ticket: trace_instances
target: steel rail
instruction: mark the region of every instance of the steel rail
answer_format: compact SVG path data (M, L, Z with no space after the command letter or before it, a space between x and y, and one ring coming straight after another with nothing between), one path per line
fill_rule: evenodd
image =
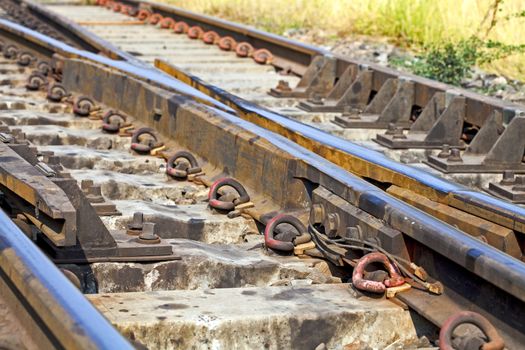
M456 273L467 278L471 286L475 285L493 297L501 300L502 294L510 300L508 310L492 310L486 302L494 299L470 301L472 303L481 303L478 308L490 315L497 314L490 319L501 324L507 324L505 331L507 337L517 334L520 342L524 333L521 325L517 324L518 318L503 319L502 311L515 315L519 310L525 300L525 264L465 234L461 231L393 197L366 181L350 173L320 156L285 137L225 111L224 103L210 103L224 108L207 107L210 112L238 128L260 136L306 165L306 167L298 167L294 176L328 188L348 202L382 220L393 228L397 229L429 252L434 260L450 267L442 271L437 271L438 277L446 277L446 273ZM12 38L17 33L34 47L42 40L45 48L52 51L54 45L58 45L62 53L69 53L71 66L66 65L65 74L70 76L65 83L75 91L94 96L108 105L131 113L133 106L126 105L126 101L112 99L108 92L114 88L103 83L112 74L119 74L138 81L144 86L150 83L167 85L171 91L178 91L180 82L160 75L151 76L153 70L143 68L137 69L125 62L114 61L77 50L17 25L12 24L7 21L0 21L0 26L4 33L10 33ZM103 67L90 76L91 80L100 84L83 84L75 78L75 70L67 71L76 66L89 65ZM433 311L425 310L412 299L419 299L407 296L406 302L424 314L433 315ZM175 106L182 102L159 90L157 94ZM455 291L459 288L458 281L445 280L445 287ZM143 122L152 125L156 125L149 115L142 115ZM175 134L177 130L166 130L158 130L165 135ZM424 253L422 257L416 257L418 263L424 263L425 259ZM441 322L440 317L434 317L434 322ZM431 270L440 270L439 265ZM151 105L146 105L143 109L149 109ZM309 130L299 129L304 133Z
M112 59L129 61L139 65L143 63L130 54L118 49L112 44L98 37L93 35L89 31L77 26L73 21L45 9L45 7L35 2L28 0L11 0L19 6L22 6L39 20L51 25L59 32L67 37L80 48L93 52L100 52Z
M8 298L10 307L21 320L24 327L35 341L42 348L87 349L129 349L133 348L93 306L89 303L81 293L65 276L4 213L0 210L0 288L2 296Z
M486 245L439 220L393 197L366 181L349 173L345 169L297 143L275 132L250 121L246 121L219 108L208 107L233 124L240 125L277 143L282 148L301 159L315 159L318 171L326 174L344 176L338 180L343 181L343 187L372 194L372 197L362 196L352 199L350 193L344 194L349 201L358 201L354 204L364 208L368 211L372 210L370 204L375 202L389 205L392 209L401 208L401 213L409 215L407 219L422 220L421 225L427 227L432 232L446 232L451 229L456 233L452 235L454 242L449 245L444 239L442 248L436 247L440 253L453 259L463 266L467 264L458 257L464 256L466 247L463 242L472 243L476 250L481 249L489 249L487 254L482 254L484 259L502 267L506 265L516 267L511 269L504 269L509 273L519 275L509 276L499 275L489 272L483 273L483 277L510 292L514 288L511 286L517 283L520 290L516 290L515 297L525 300L525 294L521 293L521 289L525 290L525 279L515 278L521 275L525 276L525 269L522 273L520 267L525 267L521 262ZM34 44L42 40L47 47L57 45L62 52L76 53L71 57L83 56L89 64L98 64L109 69L109 72L99 74L128 74L132 72L132 77L146 84L160 82L150 77L151 70L134 70L126 63L103 58L92 54L82 52L31 30L5 20L0 20L0 30L7 30L11 33L19 33ZM300 123L294 122L306 129L301 129L305 136L328 137L329 135ZM124 104L125 101L112 101L104 91L113 87L103 86L98 87L101 101L108 104ZM403 232L408 230L392 218L391 223L395 228L400 228ZM86 86L84 93L92 93L93 86ZM115 106L125 111L133 107L122 105ZM80 89L85 85L78 81L75 88ZM181 84L176 79L161 81L168 84L172 81ZM151 123L150 116L144 116L146 123ZM442 187L450 186L449 182L443 181ZM423 235L419 238L423 240L427 237L433 237L429 232L429 236ZM316 135L309 135L313 130L321 133ZM384 211L384 206L379 205L377 210ZM180 93L177 85L171 89ZM95 80L102 76L91 76ZM376 217L383 216L378 212ZM461 238L466 240L461 243ZM336 173L335 169L340 169ZM429 175L432 179L436 178Z
M420 170L391 160L385 156L367 149L356 144L286 117L246 101L223 90L219 87L213 86L164 62L158 61L157 66L176 78L194 87L198 98L209 95L216 101L229 106L222 109L234 108L239 116L286 136L335 163L360 176L384 183L391 183L429 197L433 200L484 218L513 230L525 233L525 209L488 195L475 191ZM172 6L150 2L128 0L124 2L134 6L146 6L152 10L186 19L190 19L198 23L214 26L206 29L215 29L220 28L238 35L253 36L263 43L267 37L269 42L277 43L289 51L305 52L312 57L319 54L328 55L325 51L244 26L183 10ZM466 96L473 98L474 104L482 110L486 110L486 106L479 107L480 103L507 109L520 107L500 100L465 91L460 92ZM421 80L421 88L435 85L444 91L457 88L416 76L416 81ZM390 69L378 66L372 68L386 74L401 74ZM80 26L69 21L68 27L71 31L86 31ZM162 78L163 86L174 85L180 91L185 89L173 81L166 81ZM47 17L60 22L68 21L59 15L54 14ZM48 9L40 7L41 13L53 13ZM113 55L121 55L118 48ZM89 34L92 38L97 36Z
M427 295L423 297L415 293L405 299L406 303L439 326L444 320L443 315L460 307L474 309L486 315L501 330L508 343L525 341L525 333L516 312L525 300L525 264L466 234L462 231L393 197L384 191L285 137L218 109L209 106L210 113L205 117L212 119L219 117L222 121L214 122L233 133L244 135L249 131L247 138L263 138L293 157L299 163L288 170L294 178L303 179L314 187L321 186L328 189L342 200L384 222L387 226L402 232L413 244L416 263L420 264L445 285L446 294L438 297ZM139 115L142 122L154 128L166 138L172 138L188 149L207 158L208 151L214 154L214 165L228 164L229 172L241 181L248 181L253 174L236 168L229 155L213 151L198 138L185 134L186 128L177 128L168 117L157 123L151 115L141 112L153 109L148 103L138 111L123 99L114 99L110 94L111 86L104 86L99 93L101 103L129 114ZM72 77L89 71L92 81L108 79L108 72L95 69L91 63L84 63L79 60L72 60L65 63L65 72L69 71ZM86 95L94 95L97 84L76 83L74 79L67 79L63 82L70 89ZM269 198L277 197L275 184L267 181L261 181L259 191ZM132 96L142 95L148 87L143 81L140 87L134 82L135 89L127 91ZM492 310L490 301L501 300L503 294L507 304L506 309ZM180 108L176 99L170 96L164 96L168 110ZM444 304L437 310L427 308L429 299ZM472 286L476 286L476 293L484 297L469 298ZM192 103L188 102L184 107L191 110ZM456 292L464 298L453 297ZM503 311L512 317L505 318ZM127 79L119 75L119 79Z
M138 8L146 8L163 16L185 21L192 25L199 25L205 30L212 30L222 35L232 36L239 41L245 41L257 48L264 48L269 50L278 58L270 63L280 69L291 69L295 74L302 76L315 56L333 57L336 62L336 79L340 77L349 66L359 67L364 65L374 71L373 89L377 91L388 78L406 78L415 82L415 105L425 106L433 96L435 92L453 91L466 97L466 120L474 125L481 126L493 110L505 111L519 110L522 106L495 98L486 96L436 81L375 64L352 59L320 48L256 29L248 26L196 13L170 5L150 1L130 0L125 0L121 3ZM87 48L91 47L94 52L104 52L111 57L116 57L137 62L136 58L99 38L81 26L49 9L30 0L9 0L26 5L31 12L53 23L77 39L79 47ZM507 123L513 116L506 116Z
M172 75L178 79L189 84L237 110L243 118L284 136L311 150L336 164L357 175L384 183L394 184L425 195L431 199L457 208L520 232L525 233L525 208L474 190L416 168L397 162L378 152L366 148L295 120L291 119L236 96L216 86L208 84L197 77L182 71L162 60L156 60L156 66Z
M222 103L168 75L158 70L143 64L138 66L132 62L116 60L95 54L91 52L72 47L59 41L15 23L0 18L0 33L7 38L25 45L50 58L56 53L65 57L72 57L81 58L119 69L127 74L145 79L154 85L165 88L170 91L175 91L181 94L192 98L202 103L214 106L223 110L235 113L233 109Z
M241 41L246 41L258 49L263 48L270 50L277 58L272 64L281 69L289 69L301 76L315 56L329 56L335 58L336 70L336 79L340 77L349 66L359 67L365 65L374 72L373 89L377 91L388 78L404 78L409 79L415 83L415 105L425 106L437 91L454 91L466 97L466 121L481 127L492 110L508 110L521 109L522 106L495 98L486 96L436 81L371 63L353 59L338 54L334 54L326 50L259 30L243 25L192 12L175 6L150 1L132 0L123 0L125 4L139 8L145 8L155 13L159 13L166 17L171 17L178 21L185 21L192 25L200 25L205 31L212 30L222 35L229 35Z

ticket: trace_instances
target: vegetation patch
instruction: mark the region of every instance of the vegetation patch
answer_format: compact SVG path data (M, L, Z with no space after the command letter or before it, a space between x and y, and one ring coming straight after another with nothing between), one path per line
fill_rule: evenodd
M473 65L479 65L485 70L525 81L525 59L523 42L525 37L525 2L521 0L364 0L291 0L286 2L275 0L254 1L250 0L164 0L174 5L255 26L264 30L280 34L287 30L297 28L314 29L325 32L327 36L336 35L342 37L352 34L361 34L387 37L397 45L410 48L419 55L418 59L409 65L414 72L446 82L457 84L470 73Z

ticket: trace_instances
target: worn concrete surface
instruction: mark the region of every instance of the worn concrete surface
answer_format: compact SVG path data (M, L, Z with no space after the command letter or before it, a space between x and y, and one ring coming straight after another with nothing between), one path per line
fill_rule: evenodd
M387 300L379 300L363 297L356 299L349 291L348 284L314 286L217 289L207 289L192 291L173 291L138 293L104 294L88 296L92 303L122 332L144 344L151 349L313 349L323 342L330 349L342 349L346 344L352 349L383 349L395 342L408 348L418 341L409 313Z

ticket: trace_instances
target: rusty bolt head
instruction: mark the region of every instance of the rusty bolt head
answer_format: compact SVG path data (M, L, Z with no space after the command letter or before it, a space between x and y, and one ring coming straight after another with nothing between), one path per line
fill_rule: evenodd
M133 216L132 222L127 225L127 233L130 235L138 235L142 232L144 223L143 220L143 213L141 212L135 212Z
M279 80L278 84L276 88L276 90L283 91L290 91L292 90L288 82L289 81L283 80Z
M45 155L44 158L45 163L46 163L49 165L60 165L60 157L53 155Z
M389 123L387 127L387 130L385 131L385 135L395 135L396 131L396 125L393 123Z
M444 287L441 282L436 282L434 283L428 283L426 286L431 293L438 295L442 294L444 291Z
M87 192L86 197L90 203L100 203L104 202L104 199L101 192L101 186L99 185L93 185L88 188Z
M456 148L452 148L454 149L451 149L450 154L447 159L448 162L462 162L461 153L460 155L460 150Z
M363 239L362 231L360 227L360 226L354 226L350 227L347 227L346 234L348 238L360 241L364 240Z
M343 110L341 117L348 119L352 119L359 120L360 118L359 114L360 112L357 108L353 108L350 106L345 106L344 105Z
M505 185L511 185L515 183L516 181L515 173L514 172L509 170L505 170L503 173L503 177L501 181L500 180L500 184Z
M442 158L448 158L450 154L450 146L447 144L443 144L442 146L442 150L440 152L437 156L437 157Z
M139 236L138 242L140 243L147 244L155 244L160 243L160 239L158 235L155 234L155 223L147 222L143 224L143 228L142 232Z
M322 221L324 217L325 213L324 206L321 204L313 204L310 213L310 222L313 224L320 224Z
M81 181L81 189L85 192L87 192L90 187L93 186L94 183L93 180L87 179L85 179Z
M322 105L324 104L324 100L321 94L314 92L309 100L310 103L318 105Z
M397 127L394 131L393 138L396 139L406 139L406 135L404 133L402 128L401 127Z
M334 238L336 235L337 231L339 227L340 221L339 215L336 213L328 213L330 214L326 215L324 222L323 220L323 225L325 229L325 234L330 238Z

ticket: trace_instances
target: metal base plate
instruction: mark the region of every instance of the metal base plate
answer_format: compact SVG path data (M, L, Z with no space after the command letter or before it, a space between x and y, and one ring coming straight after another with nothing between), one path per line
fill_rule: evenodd
M485 191L494 196L503 199L508 200L516 204L525 204L525 191L521 190L517 190L515 184L509 185L503 185L499 183L495 183L491 182L488 187Z
M306 98L307 96L306 90L301 89L285 90L280 90L273 88L268 91L269 95L274 97L283 98L289 97L302 98Z
M404 135L404 138L400 138L395 135L379 134L372 140L379 144L388 148L395 149L408 149L412 148L423 149L442 149L443 143L439 141L431 141L425 140L427 133L411 133ZM466 148L465 143L460 145L451 145L452 147L462 149Z
M368 115L360 114L356 119L345 117L337 116L332 122L335 124L344 128L355 128L378 129L387 129L390 123L391 122L383 122L376 120L380 117L377 115ZM396 122L395 125L402 128L408 129L410 126L410 122Z
M308 112L317 112L338 113L342 113L344 110L344 106L340 106L336 105L337 101L324 101L323 104L316 104L309 101L300 101L297 106L298 108Z
M462 161L458 162L450 162L446 159L435 156L429 156L428 160L423 162L426 164L442 172L447 173L500 173L506 170L514 171L516 173L525 173L525 164L523 163L518 165L498 164L483 164L485 157L484 155L477 156L471 155L462 155Z
M137 237L128 235L123 231L112 231L111 234L117 244L116 247L110 247L90 248L79 246L57 248L46 236L39 235L37 239L38 244L45 250L53 261L57 263L81 263L104 262L116 262L155 261L176 260L181 258L173 254L172 245L162 240L157 244L147 244L139 243Z

